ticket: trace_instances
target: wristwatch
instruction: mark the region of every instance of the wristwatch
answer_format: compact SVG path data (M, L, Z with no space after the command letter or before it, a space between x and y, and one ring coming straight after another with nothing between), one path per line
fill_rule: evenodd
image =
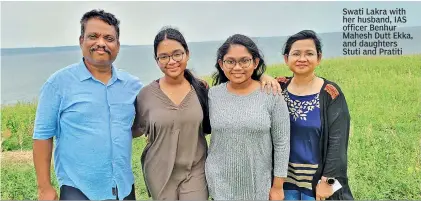
M335 179L333 178L327 178L326 181L329 185L333 185L335 183Z

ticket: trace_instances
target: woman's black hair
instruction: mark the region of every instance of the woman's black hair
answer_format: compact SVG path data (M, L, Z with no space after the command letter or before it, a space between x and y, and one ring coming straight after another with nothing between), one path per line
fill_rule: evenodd
M229 81L225 75L218 61L223 59L223 58L227 53L231 45L241 45L245 47L252 56L254 62L256 58L260 58L259 59L258 67L254 71L251 78L255 80L260 80L261 75L265 72L266 66L262 54L255 43L252 39L244 35L236 34L229 37L222 45L217 51L217 55L215 67L218 71L213 74L213 85L217 85Z
M289 37L286 42L284 46L284 50L283 54L287 56L290 52L292 46L296 41L301 40L311 39L314 41L317 53L319 56L322 52L322 46L321 41L315 32L311 30L303 30Z
M200 80L194 76L190 70L186 69L184 71L184 76L193 87L197 93L199 101L201 105L203 113L203 120L202 124L203 132L207 134L211 134L211 129L209 116L208 97L208 86L205 81ZM164 27L156 36L154 42L154 54L156 59L157 53L157 48L160 42L166 39L174 40L180 43L188 54L189 52L188 46L181 32L174 28L170 27Z

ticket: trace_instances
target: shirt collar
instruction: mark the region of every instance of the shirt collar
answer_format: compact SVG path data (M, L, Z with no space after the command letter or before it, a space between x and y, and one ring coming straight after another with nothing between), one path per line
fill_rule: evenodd
M83 81L93 77L91 73L87 68L84 62L84 58L82 58L78 65L78 69L77 74L78 72L79 81ZM120 79L118 80L124 81L125 80L121 72L112 65L112 78L109 80L114 83L115 79Z

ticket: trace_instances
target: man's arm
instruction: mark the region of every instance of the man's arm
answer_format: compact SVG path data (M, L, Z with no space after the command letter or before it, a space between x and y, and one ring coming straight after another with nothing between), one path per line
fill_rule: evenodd
M53 137L57 135L58 116L61 97L56 87L52 83L46 82L42 88L38 103L34 126L33 143L33 159L37 177L38 191L38 200L52 200L57 199L57 194L52 186L50 177L51 171L50 169L51 165L53 142Z
M49 138L51 139L43 140L34 140L33 147L33 157L37 178L37 182L39 191L43 191L45 189L52 188L51 180L50 176L51 172L50 168L51 166L52 151L53 143L53 138Z

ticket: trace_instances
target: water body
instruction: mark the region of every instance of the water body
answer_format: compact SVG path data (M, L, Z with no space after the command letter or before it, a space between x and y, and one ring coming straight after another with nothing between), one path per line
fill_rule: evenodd
M68 47L32 48L15 48L1 49L1 104L12 104L18 101L31 101L35 100L39 93L40 88L52 73L73 63L79 62L81 58L81 49L77 46L72 46ZM141 46L122 46L117 59L114 64L119 68L123 69L140 78L143 83L147 84L153 80L162 76L162 72L159 69L153 57L153 45L143 45ZM197 42L189 43L190 53L190 60L187 67L192 70L198 75L209 75L215 72L216 52L223 41L212 41L210 42ZM283 63L282 48L288 36L282 36L278 37L259 37L253 38L262 52L265 60L267 64L274 64ZM342 32L337 32L333 33L325 33L319 34L323 44L323 52L324 58L330 58L343 56L342 48ZM400 28L399 31L404 31L413 35L414 39L399 41L399 45L403 50L403 54L410 54L421 53L421 27L411 27L409 28Z

